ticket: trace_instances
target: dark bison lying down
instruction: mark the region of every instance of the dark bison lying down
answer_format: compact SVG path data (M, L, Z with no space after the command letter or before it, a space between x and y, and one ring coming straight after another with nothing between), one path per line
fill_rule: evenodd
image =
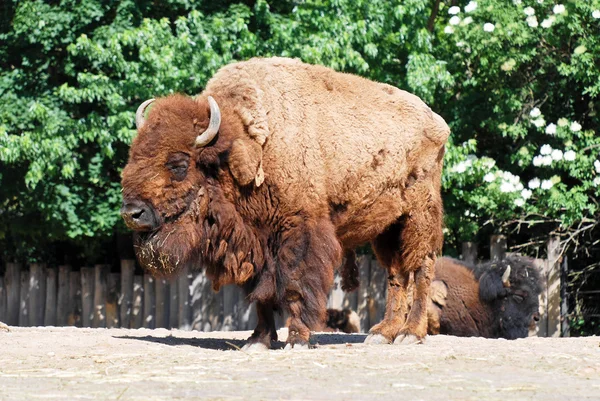
M511 339L527 337L529 329L533 322L539 320L539 295L541 291L540 275L531 258L513 255L500 262L490 262L474 266L449 258L437 259L435 279L432 283L430 293L428 333L433 334L446 334L458 336L478 336L490 338L504 338Z
M288 59L274 58L235 63L220 69L196 99L179 95L144 102L135 114L138 133L131 146L129 161L122 173L123 199L122 216L129 227L137 232L136 251L139 261L150 270L160 274L174 274L184 264L206 269L215 289L232 282L244 287L249 301L257 302L258 324L247 346L268 347L276 336L273 311L284 309L289 313L289 347L307 345L311 329L322 329L326 319L326 298L332 284L334 270L341 262L343 253L369 241L389 275L387 307L384 321L372 328L367 342L413 342L427 335L427 296L436 256L442 245L442 204L440 194L442 162L449 129L443 120L415 96L391 86ZM413 307L406 319L406 292L410 272L414 272L416 295ZM153 103L146 118L144 110Z

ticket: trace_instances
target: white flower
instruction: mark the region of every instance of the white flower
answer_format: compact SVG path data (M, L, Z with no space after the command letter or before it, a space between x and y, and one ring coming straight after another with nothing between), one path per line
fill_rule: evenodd
M550 28L554 22L555 21L555 17L554 16L550 16L550 17L542 21L541 26L544 28Z
M528 16L533 16L535 14L535 10L531 7L527 7L524 9L524 13Z
M508 182L505 181L504 183L503 181L500 187L500 191L504 193L513 192L514 192L515 189L512 183Z
M520 191L524 189L523 183L519 182L515 185L515 189L518 191Z
M495 28L495 25L491 23L485 23L483 27L484 31L489 32L493 32Z
M495 176L492 172L488 173L483 177L484 181L489 182L493 182L495 180Z
M580 131L582 127L578 122L575 121L571 123L570 127L571 131L576 132Z
M540 181L538 178L534 178L528 182L528 187L531 189L536 189L540 187Z
M538 26L538 22L536 17L535 16L531 16L526 19L526 20L529 26L533 28L537 27Z
M543 4L544 0L537 0L538 4Z
M596 19L600 19L600 10L594 10L592 13L592 17Z
M595 177L593 181L594 185L599 186L600 186L600 176L596 177Z
M543 156L535 156L533 159L532 164L537 167L541 166L543 161Z
M565 161L574 161L576 158L576 154L573 150L569 150L565 152L563 157Z
M456 165L455 164L454 169L453 167L454 172L461 173L465 172L467 167L466 163L462 162L461 162Z
M544 118L539 118L537 119L532 121L535 126L539 128L543 127L545 125L545 121Z
M448 9L448 14L453 15L455 15L459 13L460 11L460 7L456 6L453 6Z
M536 107L532 109L529 114L530 114L531 117L535 118L541 115L541 110L540 112L539 108Z
M540 152L541 155L547 155L551 154L552 150L552 148L550 145L546 144L541 147Z
M495 166L496 162L492 159L488 157L484 157L480 159L480 160L483 166L489 169L490 169Z
M450 25L457 25L459 24L461 20L460 17L456 16L453 16L449 21Z
M518 198L514 200L514 204L519 207L522 207L525 203L524 199Z
M513 0L513 3L516 5L520 5L522 2L522 0Z
M562 4L556 4L553 8L554 15L555 14L560 14L564 12L565 10L565 6Z
M545 130L546 134L553 135L557 134L556 133L557 127L554 123L550 123L546 128Z
M554 149L551 154L552 159L555 161L559 161L563 159L563 153L562 151L558 149Z
M552 156L548 155L544 156L543 155L542 161L542 165L546 166L550 166L552 164L552 160L553 162Z
M455 33L454 32L454 28L451 26L446 26L444 29L444 33L449 34Z
M474 11L477 7L477 2L475 1L470 1L465 7L465 12L469 13L470 12Z
M467 25L473 22L473 18L469 16L468 16L461 22L465 25Z
M600 173L600 160L596 160L594 163L594 166L597 173Z
M547 190L553 187L553 184L551 180L543 180L541 184L541 189Z
M530 198L532 195L532 191L528 189L523 189L521 192L521 196L526 200Z

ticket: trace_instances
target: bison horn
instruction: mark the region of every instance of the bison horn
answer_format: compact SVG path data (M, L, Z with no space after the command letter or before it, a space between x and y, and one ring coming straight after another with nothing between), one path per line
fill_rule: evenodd
M138 130L144 125L145 121L144 115L146 108L156 99L149 99L145 101L138 107L138 108L136 112L136 117L135 119L136 123L136 127Z
M502 282L504 287L510 287L510 280L509 280L511 269L510 265L509 264L502 276Z
M219 107L215 100L209 95L207 99L210 107L210 119L208 128L200 135L198 135L195 142L196 146L201 147L205 146L211 142L218 132L220 126L221 120L221 115Z

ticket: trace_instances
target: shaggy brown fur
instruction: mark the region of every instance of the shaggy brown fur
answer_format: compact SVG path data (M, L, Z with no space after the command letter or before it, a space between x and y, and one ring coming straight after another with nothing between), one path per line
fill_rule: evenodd
M442 244L442 209L440 183L444 145L450 132L443 120L415 96L391 86L284 58L254 59L224 67L208 82L205 91L195 99L178 95L156 100L131 147L130 159L123 172L123 203L146 202L157 226L151 230L136 228L130 219L125 219L133 229L138 229L137 254L141 263L154 272L173 273L184 263L206 268L216 288L231 282L245 287L249 300L258 302L259 324L250 342L260 342L268 346L275 337L272 310L286 308L290 315L290 344L307 344L310 329L322 326L326 318L326 296L333 282L333 270L341 264L343 248L349 250L372 240L377 256L390 273L388 308L384 321L370 332L389 341L408 335L423 338L426 334L425 304L435 256ZM222 120L218 134L209 145L196 149L194 139L207 128L210 116L207 96L212 96L221 108ZM418 290L415 306L404 325L405 293L408 274L414 271ZM345 288L354 288L358 283L345 279Z
M539 272L530 258L512 255L500 262L489 262L476 267L450 258L437 259L435 278L430 291L429 318L428 334L446 334L458 336L478 336L490 338L505 338L510 339L526 337L530 326L539 320L539 296L541 289ZM509 280L510 286L503 286L502 275L509 265L511 268Z

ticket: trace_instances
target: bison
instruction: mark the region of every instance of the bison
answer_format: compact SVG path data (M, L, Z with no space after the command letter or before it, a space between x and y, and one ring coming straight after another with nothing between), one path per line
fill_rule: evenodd
M136 113L137 135L131 145L128 162L122 173L123 201L121 213L128 227L135 231L135 252L140 263L155 274L174 274L184 265L205 269L215 290L232 282L244 288L249 301L257 303L258 324L245 347L265 350L277 338L273 311L284 310L290 314L287 348L307 347L311 330L324 328L327 295L333 282L334 269L341 264L342 255L369 241L389 274L387 308L383 321L371 329L367 343L416 342L427 334L427 296L436 256L442 247L442 205L440 190L444 151L449 132L448 125L419 98L395 87L287 58L258 58L221 67L196 98L177 94L141 103ZM412 271L416 285L416 301L406 320L406 288Z
M540 271L533 265L533 259L521 256L512 255L501 261L485 263L475 266L446 257L437 260L435 278L431 285L428 324L428 334L446 334L458 336L477 336L489 338L500 338L513 339L527 337L529 329L532 323L539 320L539 295L541 291Z
M358 333L361 331L360 318L356 312L348 308L342 309L335 309L327 309L327 314L326 327L324 331L331 332Z

